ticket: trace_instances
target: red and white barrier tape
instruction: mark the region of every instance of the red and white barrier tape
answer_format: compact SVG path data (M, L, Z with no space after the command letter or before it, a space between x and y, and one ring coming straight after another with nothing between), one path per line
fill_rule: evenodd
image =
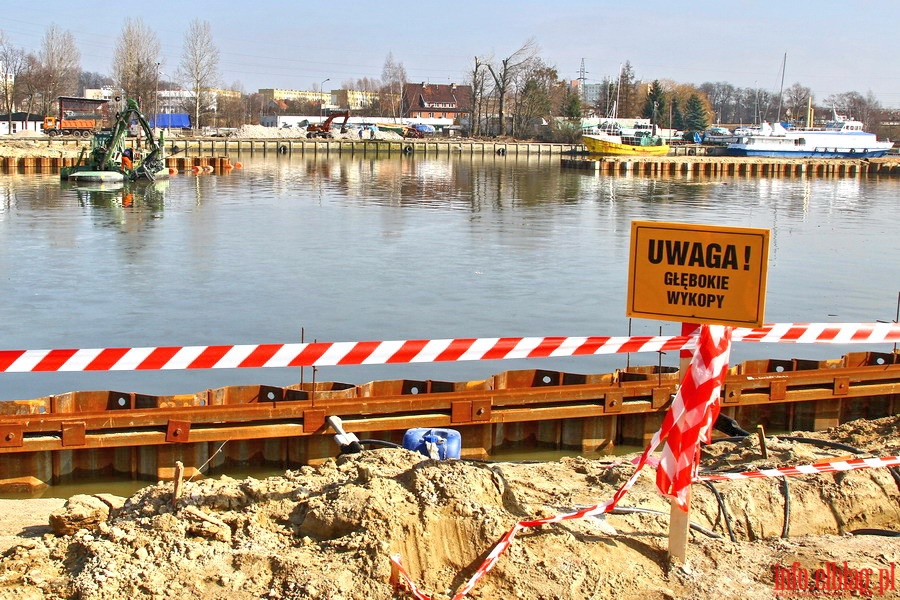
M465 338L454 339L278 344L85 349L23 350L0 350L0 373L157 370L218 369L393 364L541 358L627 353L691 350L696 347L697 335L680 336ZM900 343L900 323L843 324L813 323L768 324L761 328L734 328L732 338L733 342L811 343L855 344L860 343Z
M608 512L614 508L618 501L633 485L644 463L649 464L656 461L644 460L653 443L646 450L636 470L629 479L616 493L612 499L604 503L587 507L575 512L529 521L519 521L502 537L466 584L453 595L452 600L460 600L472 590L477 582L492 568L502 554L510 545L518 532L529 527L536 527L551 523L585 518ZM900 466L900 457L890 456L881 458L864 458L775 469L765 469L740 473L712 474L699 477L696 481L716 481L790 476L849 471L870 468L879 468ZM399 577L407 587L408 591L418 600L432 600L417 587L400 563L400 555L394 554L390 558Z
M764 478L804 475L839 472L870 468L876 468L900 466L900 457L894 456L879 458L864 458L796 466L791 467L768 469L738 473L731 473L702 475L697 479L701 481L717 481Z

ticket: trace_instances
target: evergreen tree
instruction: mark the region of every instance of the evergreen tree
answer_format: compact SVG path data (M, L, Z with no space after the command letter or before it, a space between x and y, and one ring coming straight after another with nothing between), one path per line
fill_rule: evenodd
M661 112L666 105L666 96L660 85L658 80L654 80L649 86L647 96L646 96L642 112L642 117L651 119L653 123L660 123L662 119Z
M582 115L582 104L579 94L570 89L568 89L563 101L562 112L562 116L568 119L580 119Z
M617 106L617 116L620 118L631 118L640 113L640 103L638 95L638 85L634 70L630 62L626 61L620 71L616 94Z
M684 116L681 110L680 104L678 99L674 98L672 102L672 122L669 127L679 130L685 130L685 121Z
M684 116L684 129L688 131L704 131L709 125L708 116L702 101L698 94L692 94L689 98L686 104L686 112Z

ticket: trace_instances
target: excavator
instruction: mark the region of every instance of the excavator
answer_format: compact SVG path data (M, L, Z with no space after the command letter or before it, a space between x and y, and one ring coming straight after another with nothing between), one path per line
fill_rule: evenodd
M331 114L322 124L309 124L307 128L307 138L328 138L331 134L332 123L335 119L343 117L343 121L340 128L341 133L346 133L347 129L346 126L350 115L349 111L344 111Z
M169 175L165 162L163 133L156 139L147 121L140 111L136 101L128 98L124 109L116 114L115 123L111 130L98 132L93 135L90 153L85 157L83 152L75 166L61 170L61 178L70 180L97 181L152 180ZM125 149L125 141L133 122L137 125L146 142L146 148Z

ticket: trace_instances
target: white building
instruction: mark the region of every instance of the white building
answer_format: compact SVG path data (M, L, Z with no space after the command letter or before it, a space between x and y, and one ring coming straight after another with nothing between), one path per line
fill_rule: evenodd
M13 112L11 120L7 114L0 115L0 135L13 135L22 133L24 131L28 131L37 134L42 134L43 116L35 114L29 115L23 112Z

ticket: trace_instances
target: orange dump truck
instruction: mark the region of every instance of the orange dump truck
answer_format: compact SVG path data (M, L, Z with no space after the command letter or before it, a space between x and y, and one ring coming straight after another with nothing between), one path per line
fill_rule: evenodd
M43 131L51 136L64 135L71 135L88 137L101 128L109 126L109 117L108 100L62 96L58 98L59 104L59 111L57 116L46 116L43 123Z

